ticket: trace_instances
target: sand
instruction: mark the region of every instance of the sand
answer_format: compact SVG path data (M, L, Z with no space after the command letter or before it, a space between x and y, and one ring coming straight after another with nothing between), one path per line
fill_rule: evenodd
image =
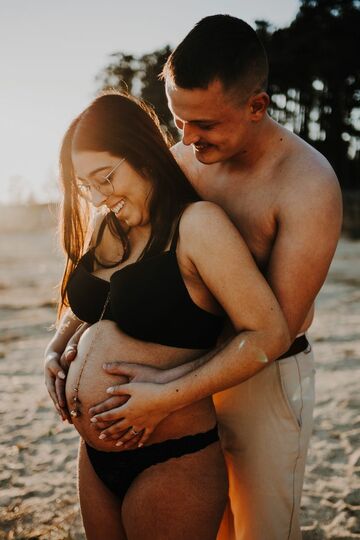
M58 419L44 385L42 369L44 348L51 334L50 328L55 316L55 285L61 277L62 257L56 247L55 229L45 227L42 231L24 232L9 232L0 236L0 421L0 540L21 539L57 540L84 539L76 490L76 461L78 437L72 427ZM360 538L360 446L359 385L360 331L360 242L343 239L340 243L327 280L318 298L316 319L310 332L316 357L317 371L317 396L314 434L311 442L302 503L302 520L304 539L337 539Z

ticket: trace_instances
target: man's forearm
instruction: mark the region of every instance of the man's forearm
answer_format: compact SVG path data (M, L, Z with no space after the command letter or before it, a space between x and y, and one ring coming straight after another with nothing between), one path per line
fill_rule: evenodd
M161 377L161 383L168 383L176 380L192 372L197 369L201 366L206 363L215 355L226 345L224 343L216 348L197 358L193 360L172 368L164 370L164 371Z
M203 357L198 360L198 365L191 371L167 383L165 387L166 399L173 411L177 410L199 400L236 385L250 378L264 368L268 362L278 358L287 348L289 344L288 339L282 334L276 336L276 332L254 332L248 331L241 333L215 352L209 358Z

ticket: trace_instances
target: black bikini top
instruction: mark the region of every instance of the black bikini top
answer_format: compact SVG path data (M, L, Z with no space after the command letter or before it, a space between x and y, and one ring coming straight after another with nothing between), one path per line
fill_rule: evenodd
M116 271L112 275L109 282L92 274L93 268L93 257L90 250L82 257L69 279L67 290L69 304L73 312L79 319L92 324L99 320L108 296L109 300L102 319L114 320L123 332L139 340L177 347L195 349L207 349L214 346L223 328L225 317L211 313L197 306L191 298L183 280L177 260L176 249L179 233L179 218L169 250L158 254L143 258Z

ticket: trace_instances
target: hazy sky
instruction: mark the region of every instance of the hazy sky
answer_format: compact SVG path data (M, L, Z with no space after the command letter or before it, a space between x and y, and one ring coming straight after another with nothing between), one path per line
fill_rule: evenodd
M0 177L1 184L0 202L7 202L11 192L19 191L25 199L30 191L39 199L47 200L55 181L59 146L62 136L73 117L86 107L98 89L94 78L109 61L109 54L116 52L139 53L150 52L167 44L174 46L182 39L198 20L205 16L218 13L226 13L242 18L252 25L256 19L265 19L277 27L285 26L294 18L299 6L299 0L186 0L174 2L162 0L124 2L119 0L0 0L0 146L1 150Z

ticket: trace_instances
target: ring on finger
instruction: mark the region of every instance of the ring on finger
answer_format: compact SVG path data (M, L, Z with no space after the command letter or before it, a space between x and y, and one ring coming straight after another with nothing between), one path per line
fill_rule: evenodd
M135 436L139 434L140 432L141 431L136 431L133 427L130 432L132 434Z

